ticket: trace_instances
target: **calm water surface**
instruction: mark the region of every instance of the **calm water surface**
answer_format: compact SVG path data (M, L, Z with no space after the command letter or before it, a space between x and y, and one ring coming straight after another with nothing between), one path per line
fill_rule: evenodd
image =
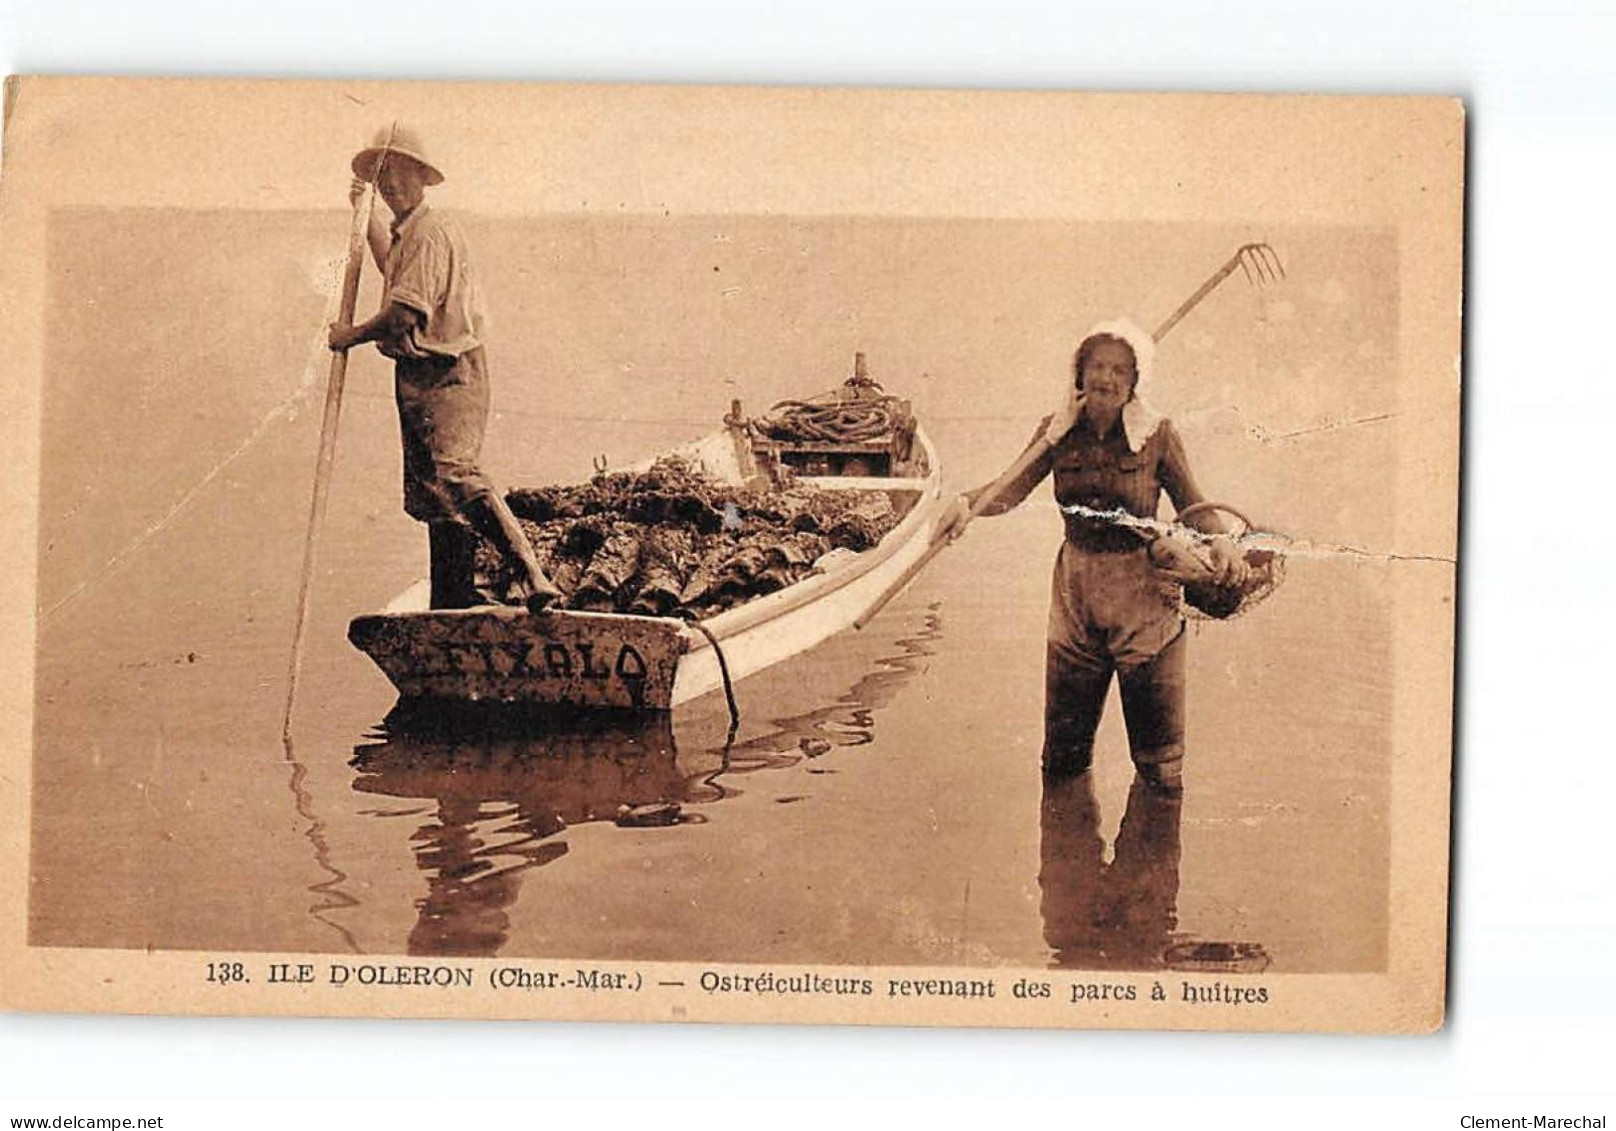
M52 945L611 958L1019 964L1152 968L1173 941L1258 942L1280 970L1370 969L1384 962L1387 851L1384 734L1377 708L1389 692L1373 629L1373 568L1327 563L1296 570L1279 596L1238 623L1200 628L1193 643L1189 785L1182 803L1134 789L1116 702L1110 704L1091 784L1044 793L1038 772L1043 568L1054 539L1052 514L1035 511L983 525L864 633L849 633L738 686L744 725L726 748L723 699L712 695L665 719L523 734L478 730L423 735L390 726L391 689L341 638L341 619L320 619L290 759L277 737L286 621L241 614L233 601L175 601L164 616L134 617L118 589L151 582L137 573L67 610L43 648L32 908L33 941ZM618 805L679 800L688 820L672 828L618 828ZM372 584L356 560L326 576L332 586Z
M156 334L112 347L89 333L99 314L75 292L52 307L66 350L46 410L45 532L32 845L31 940L40 945L612 959L1158 967L1175 944L1256 943L1279 971L1357 971L1385 966L1388 896L1389 566L1346 557L1294 563L1279 594L1237 622L1191 628L1188 787L1181 803L1135 790L1115 696L1101 731L1093 780L1045 793L1038 770L1047 585L1060 522L1049 500L977 526L863 633L849 633L737 687L743 726L728 745L722 696L709 696L667 719L531 733L406 734L390 724L391 687L342 636L348 617L377 608L424 569L425 533L398 513L396 429L380 364L355 360L293 744L279 741L285 670L317 416L264 417L295 383L322 305L294 258L253 285L292 294L249 355L186 368ZM607 435L619 463L702 431L699 422L589 394L603 426L545 422L547 392L528 403L505 391L489 443L508 482L576 478ZM1034 419L979 417L937 412L931 431L964 487L1016 449ZM112 237L54 245L92 299L108 303L150 249ZM128 400L83 401L83 389L115 362L143 381L137 399L171 426L128 441ZM154 309L232 277L223 251L213 268L151 275ZM667 828L618 828L618 805L679 800L687 820ZM1374 461L1374 452L1327 434L1293 474ZM1238 461L1238 436L1190 427L1186 437L1214 474ZM536 354L517 343L494 361L512 391ZM1358 530L1357 500L1343 497L1315 528ZM212 400L199 391L221 373L238 393ZM224 463L240 439L267 418L259 437ZM166 522L169 505L215 471Z

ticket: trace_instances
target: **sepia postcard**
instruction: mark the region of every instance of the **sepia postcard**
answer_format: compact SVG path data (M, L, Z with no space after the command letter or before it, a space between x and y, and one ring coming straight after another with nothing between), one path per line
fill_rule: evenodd
M1447 98L21 77L6 84L0 230L6 445L20 461L4 497L7 651L0 742L0 1002L10 1010L1036 1027L1431 1032L1445 1014L1459 457L1465 109Z

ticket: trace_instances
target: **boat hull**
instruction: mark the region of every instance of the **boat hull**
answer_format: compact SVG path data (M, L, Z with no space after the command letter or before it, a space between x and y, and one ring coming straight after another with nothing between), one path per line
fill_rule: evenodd
M805 480L826 489L888 490L907 497L908 512L880 543L825 571L702 622L719 647L688 623L677 619L565 610L534 615L521 608L498 606L438 611L426 610L427 585L418 583L381 613L358 617L349 624L349 641L372 658L406 701L505 704L522 707L664 711L720 689L724 683L719 653L734 682L807 650L850 626L876 604L887 587L924 553L945 507L936 461L922 432L928 472L924 478Z
M667 709L671 704L677 668L690 643L689 627L671 619L563 611L536 615L519 608L489 607L479 609L378 614L356 618L349 626L349 640L373 659L405 698L634 710Z

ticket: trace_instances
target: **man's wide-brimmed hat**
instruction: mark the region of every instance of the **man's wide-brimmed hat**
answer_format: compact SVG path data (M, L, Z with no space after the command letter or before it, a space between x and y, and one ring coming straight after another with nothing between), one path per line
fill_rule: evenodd
M434 185L444 182L444 175L426 154L426 149L418 133L406 125L395 123L377 131L370 146L360 151L353 159L351 167L356 177L368 182L375 180L383 155L401 155L414 161L425 171L427 184Z

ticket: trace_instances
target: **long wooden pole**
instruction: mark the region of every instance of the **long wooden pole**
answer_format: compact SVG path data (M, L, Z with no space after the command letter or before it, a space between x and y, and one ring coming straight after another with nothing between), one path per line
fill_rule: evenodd
M980 494L970 507L967 522L979 516L992 505L1010 483L1023 474L1054 446L1055 441L1045 434L1039 437L991 486ZM876 617L893 598L944 549L952 543L953 538L936 538L916 561L888 586L869 609L854 622L855 629L861 630Z
M330 365L299 588L297 612L292 644L283 727L283 741L290 743L292 719L302 658L309 603L319 537L327 507L347 365L347 350L333 351ZM342 325L351 325L353 321L371 211L374 205L374 190L371 186L354 205L338 320Z
M1215 272L1165 320L1157 327L1152 336L1154 340L1159 341L1186 315L1225 280L1240 264L1244 248L1241 248Z

